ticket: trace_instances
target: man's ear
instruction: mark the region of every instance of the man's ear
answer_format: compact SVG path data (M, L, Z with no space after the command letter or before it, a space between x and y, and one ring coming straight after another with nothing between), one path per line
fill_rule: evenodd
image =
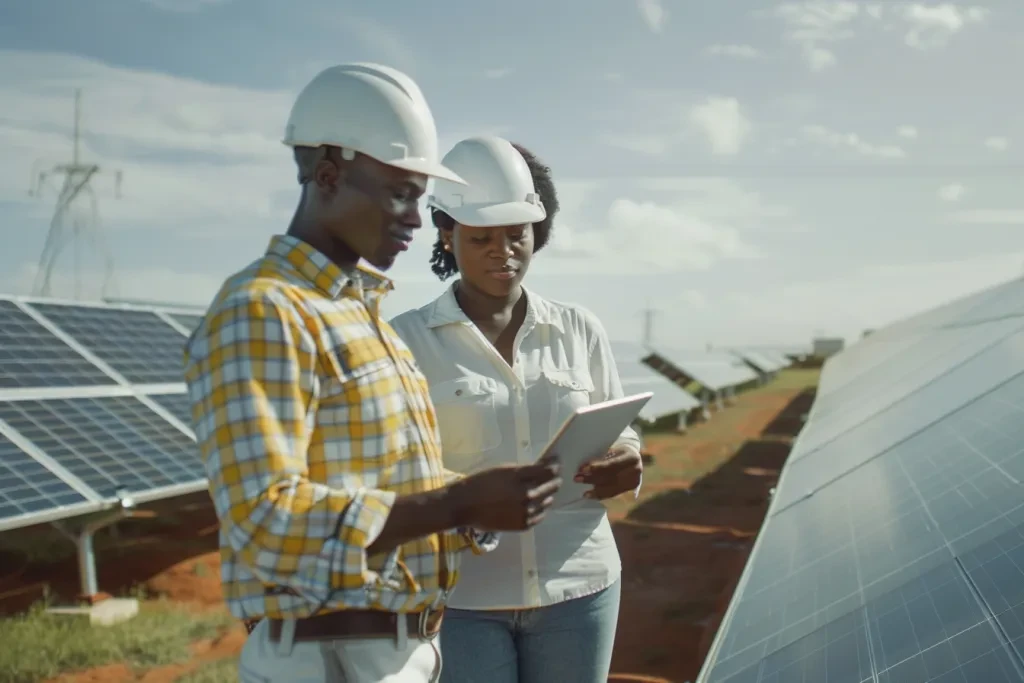
M344 170L334 161L326 157L317 162L314 170L312 179L317 188L322 192L333 194L342 182Z

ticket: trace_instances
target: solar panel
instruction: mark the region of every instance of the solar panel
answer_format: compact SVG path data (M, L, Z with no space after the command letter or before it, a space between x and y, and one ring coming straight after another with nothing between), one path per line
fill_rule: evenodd
M1024 501L1019 492L1024 475L1024 378L1023 374L823 489L820 493L772 516L766 525L737 604L707 683L733 680L731 676L783 650L846 615L867 608L860 617L867 620L873 611L889 611L900 604L899 595L920 595L935 573L946 575L962 556L973 558L976 565L998 559L996 550L1024 533ZM967 625L943 624L951 635L1000 616L996 614ZM923 616L919 610L903 617L911 634ZM885 640L886 648L907 637L896 629ZM899 677L890 672L892 681L936 680ZM959 571L960 579L971 578L971 569ZM796 676L790 680L825 680ZM999 646L993 631L991 644Z
M190 331L194 331L198 327L202 320L202 316L193 314L171 313L166 314L174 320Z
M913 392L923 387L951 369L971 359L1011 333L1024 328L1024 319L1013 318L964 328L951 329L937 332L905 352L874 368L830 396L827 406L815 413L816 425L801 442L801 447L797 457L802 457Z
M114 496L118 490L135 493L201 481L205 474L193 440L159 416L134 397L115 396L111 397L9 401L0 403L0 418L97 493L106 497Z
M146 396L168 411L184 425L190 427L192 423L191 412L191 405L189 402L187 393L169 393L167 394L149 394Z
M183 358L182 353L185 337L150 311L78 306L34 302L31 306L132 383L179 383L183 381Z
M742 361L726 354L704 353L669 349L658 347L650 350L658 357L693 379L709 390L716 391L732 388L757 380L757 375Z
M84 496L15 445L4 436L0 434L0 529L17 526L20 520L34 518L43 513L80 506L89 502Z
M932 329L907 327L872 344L881 361L864 344L854 362L836 363L838 381L826 395L834 398L832 413L813 412L785 467L768 515L697 682L702 683L780 683L792 681L836 681L894 683L1024 681L1024 470L1024 326L1018 298L989 294L981 306L944 306L947 316L914 316ZM859 368L874 367L872 381L853 379ZM991 301L1002 297L1003 313Z
M0 388L27 388L112 385L115 381L22 310L13 302L0 299Z
M639 393L649 391L654 394L641 412L640 417L648 421L654 421L667 416L683 413L700 407L701 403L681 387L640 361L647 353L642 345L623 342L612 342L612 349L623 390L627 394Z

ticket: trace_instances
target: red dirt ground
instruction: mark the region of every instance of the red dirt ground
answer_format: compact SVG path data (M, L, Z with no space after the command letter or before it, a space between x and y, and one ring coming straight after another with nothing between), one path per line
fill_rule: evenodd
M621 683L681 683L695 679L767 509L768 492L774 484L814 393L799 387L791 389L763 389L738 397L737 404L705 424L695 425L685 436L652 434L646 440L655 464L648 466L641 500L613 504L611 516L623 561L623 600L610 682ZM101 588L114 594L136 587L198 609L222 609L216 543L216 521L205 493L160 506L158 520L124 523L116 540L104 538L97 558ZM77 568L73 554L57 560L24 562L24 554L10 551L12 534L5 534L0 552L0 615L20 611L43 596L44 587L61 596L74 596L78 587ZM240 626L214 640L194 643L192 660L186 664L155 668L136 678L125 666L113 665L61 676L49 683L126 683L130 681L168 683L210 661L238 655L245 638ZM25 536L35 534L34 545L46 529L24 530L14 547L26 547Z

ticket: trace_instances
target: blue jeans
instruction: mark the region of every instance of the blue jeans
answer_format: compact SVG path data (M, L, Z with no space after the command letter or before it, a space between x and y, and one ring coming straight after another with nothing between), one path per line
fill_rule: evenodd
M606 683L610 667L619 608L621 579L606 589L594 594L535 609L496 611L446 609L440 637L442 664L440 683Z

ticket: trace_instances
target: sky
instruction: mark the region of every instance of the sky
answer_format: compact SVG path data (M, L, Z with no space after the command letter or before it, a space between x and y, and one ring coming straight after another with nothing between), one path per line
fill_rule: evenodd
M33 197L28 194L38 173L71 160L74 90L82 88L81 159L102 169L91 183L100 219L96 231L82 233L77 280L73 245L65 249L53 281L53 295L99 297L104 253L114 260L116 296L205 306L225 277L261 255L272 235L285 232L299 194L289 150L280 143L294 96L322 67L352 61L379 62L407 71L421 86L437 121L442 152L471 134L496 134L524 144L551 166L562 206L550 245L535 258L526 285L547 298L581 304L598 314L613 340L640 341L646 307L654 310L653 341L680 348L808 344L814 335L858 338L861 332L1024 273L1024 116L1024 91L1014 85L1015 64L1024 63L1024 6L1015 0L980 3L718 0L523 0L513 3L304 0L7 0L0 10L0 293L30 293L52 214L60 177L52 176ZM389 274L397 283L384 308L388 316L425 304L448 287L429 272L429 255L435 231L426 226ZM88 218L90 204L81 201L74 215Z

